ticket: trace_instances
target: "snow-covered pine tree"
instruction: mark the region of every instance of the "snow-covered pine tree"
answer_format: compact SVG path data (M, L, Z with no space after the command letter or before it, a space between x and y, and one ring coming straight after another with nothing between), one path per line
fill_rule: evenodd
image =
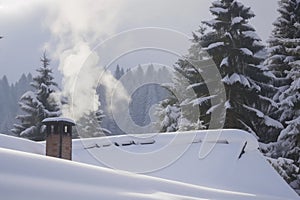
M214 64L207 52L203 51L201 46L200 41L204 39L203 36L205 30L202 26L198 31L200 35L193 34L192 44L187 55L177 61L176 65L174 67L175 70L172 82L164 86L169 90L169 98L160 103L160 107L158 112L160 120L163 120L161 126L161 131L165 131L169 129L173 131L181 130L183 131L204 129L209 127L210 117L211 112L220 105L211 106L211 100L217 96L209 93L207 86L204 79L200 73L206 70L210 65ZM207 81L215 81L208 78L210 77L205 77ZM169 121L173 123L164 123ZM172 113L176 110L176 114ZM207 41L208 37L205 38Z
M16 118L20 121L20 124L14 124L12 131L19 136L28 138L34 140L45 140L45 132L44 127L41 123L43 119L50 117L56 117L61 115L60 104L57 100L54 95L57 90L58 92L57 84L54 80L52 69L49 66L50 61L47 57L45 52L41 58L42 66L37 70L38 74L33 79L31 85L36 90L24 92L26 93L21 96L19 103L21 109L25 114L18 115Z
M274 159L269 159L274 167L283 177L300 196L300 134L300 52L297 60L289 63L291 70L287 72L287 78L291 78L292 82L289 88L282 92L279 96L280 105L280 109L284 111L283 114L289 113L288 118L290 120L285 120L284 122L286 126L280 133L277 142L272 143L265 145L264 151L267 156Z
M50 63L50 61L47 57L45 51L42 58L41 59L42 65L39 69L35 70L39 73L34 77L33 78L33 82L31 83L32 87L36 89L37 98L43 105L45 107L44 111L46 117L56 117L60 115L61 115L60 107L59 106L60 102L55 99L54 95L58 90L58 85L54 80L52 69L49 67Z
M266 62L267 67L271 70L275 77L274 85L278 87L278 91L276 95L274 95L274 100L280 103L280 95L286 91L291 85L292 79L290 75L288 75L292 68L291 63L299 59L299 55L295 54L300 50L299 44L300 36L300 10L299 1L295 0L281 0L279 3L279 7L278 12L281 14L273 24L275 27L269 40L269 54L268 58ZM290 120L292 118L290 109L279 109L278 117L280 115L280 121Z
M176 99L175 98L173 99L169 98L160 102L159 106L157 107L156 114L158 116L159 120L157 123L158 130L161 132L174 132L178 130L179 130L179 126L181 114L181 110L179 105L178 104Z
M185 126L198 127L197 129L209 128L210 116L211 112L215 109L220 105L211 106L211 100L217 96L209 93L206 82L211 81L216 81L211 79L211 77L202 77L204 71L213 64L213 62L207 53L201 46L201 41L206 40L210 40L210 37L204 36L205 28L201 27L197 32L200 34L193 33L192 45L189 50L189 54L183 59L179 59L175 66L175 77L174 81L179 82L176 84L182 84L183 80L180 79L184 78L188 83L188 84L184 91L187 92L192 89L196 96L191 96L190 93L186 94L186 98L180 103L181 106L185 106L189 104L192 104L193 109L183 109L182 112L184 112L180 119L181 121L180 129L189 130L189 127L184 128ZM191 124L195 124L199 124L200 121L204 125L191 126ZM200 112L194 112L194 109L198 109ZM190 124L184 123L182 122L189 122ZM195 117L195 114L200 115ZM181 87L176 86L177 89Z
M38 136L39 129L40 129L42 125L41 122L41 110L43 110L43 107L41 103L36 97L35 93L31 91L28 91L21 96L19 103L19 105L24 114L17 115L16 119L20 121L20 124L14 124L14 129L13 127L12 132L16 134L17 136L24 137L34 140L42 140L43 138L43 133L42 136Z
M300 166L300 52L298 51L297 61L291 62L289 63L292 68L287 74L287 78L291 78L292 80L290 87L279 96L281 110L289 110L289 120L285 121L286 128L282 130L278 138L275 149L276 156L287 158L293 160L296 166ZM294 188L300 196L300 169L297 170L299 171L293 174L289 174L291 178L289 182L292 188ZM300 41L297 46L300 47Z
M274 159L270 159L272 164L275 168L299 195L300 193L300 139L300 92L300 40L300 0L280 0L278 11L280 14L276 21L273 23L274 29L270 38L268 41L269 45L269 54L265 64L274 75L274 85L278 88L277 92L274 96L274 101L278 102L279 106L278 112L275 113L284 126L276 142L265 145L263 149L265 154Z
M85 114L78 120L77 125L79 136L83 138L98 137L104 136L110 134L112 133L108 130L102 127L101 126L102 121L105 116L103 113L103 111L99 109L98 111L94 112L90 112Z
M300 185L299 169L300 171L299 164L295 164L294 160L280 157L276 159L268 157L267 158L267 159L270 163L283 178L289 183L290 183L291 187L295 189L295 190L300 196L299 183Z
M269 45L269 54L266 64L275 76L275 84L279 89L278 93L274 96L275 100L278 100L280 94L288 88L292 80L287 77L286 71L290 71L291 67L289 63L294 60L290 47L292 48L296 45L295 40L297 34L299 35L300 28L299 19L299 1L295 0L279 0L279 7L278 12L281 14L273 24L275 28L274 29L270 38L268 41Z
M210 8L210 12L215 16L213 20L202 22L209 26L213 31L205 34L210 38L208 41L203 40L201 43L212 57L217 66L223 78L222 80L225 86L227 100L224 104L226 111L226 115L225 128L239 128L258 135L262 142L268 139L260 132L260 128L264 126L277 128L282 127L280 123L270 117L260 109L260 103L271 104L271 100L264 96L262 91L265 89L268 90L270 80L270 76L266 69L260 66L263 59L256 55L265 47L260 43L260 39L255 32L254 28L247 21L255 16L250 7L246 7L241 3L236 0L218 0L213 2Z

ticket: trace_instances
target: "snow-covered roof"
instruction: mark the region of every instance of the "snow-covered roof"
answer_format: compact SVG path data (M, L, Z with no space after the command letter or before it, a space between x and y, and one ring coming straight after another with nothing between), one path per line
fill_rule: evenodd
M0 134L0 148L3 148L15 150L25 152L37 154L45 155L45 145L41 143L36 142L26 139L16 137L2 134ZM0 164L1 162L1 157L0 159Z
M59 117L54 117L50 118L47 118L42 121L44 123L59 122L65 122L69 124L74 126L75 125L75 121L69 118Z
M26 153L19 151L8 150L7 148L14 149L14 141L8 141L4 149L0 141L0 155L1 168L0 193L6 199L19 199L23 198L30 199L113 199L276 199L299 199L297 195L283 180L258 151L258 143L253 136L243 131L233 130L218 130L214 131L202 131L145 135L119 136L73 140L73 160L78 162L72 162L59 159ZM37 146L32 141L32 146L28 145L25 149L28 153ZM130 173L123 170L140 171L142 174ZM16 139L18 145L23 146L23 140ZM172 158L167 163L163 163L168 158ZM0 140L6 136L0 135Z
M217 188L223 190L230 190L254 194L258 197L269 196L270 199L279 197L284 199L295 198L297 195L284 181L270 165L258 150L258 143L255 137L243 131L237 130L211 130L207 131L184 132L178 133L164 133L158 134L152 137L142 136L115 136L107 138L98 138L78 140L73 142L73 159L79 162L87 163L98 166L138 172L147 175L185 183L195 185L199 185L211 188ZM160 159L166 159L160 150L167 147L168 156L176 158L163 166L157 166L154 164L164 162ZM181 155L174 153L180 149L186 149ZM144 159L148 153L155 154L155 156ZM138 156L143 152L143 156Z
M197 185L193 185L155 177L139 175L117 170L97 167L90 165L62 160L54 158L31 154L0 148L1 169L0 174L0 186L1 198L14 200L23 199L36 199L51 200L55 199L74 200L83 200L81 199L94 200L102 199L109 200L131 200L135 199L144 200L167 200L172 199L176 200L189 199L201 200L206 199L228 199L232 200L249 199L279 199L266 196L262 197L258 197L254 194L244 193L231 190L224 190Z

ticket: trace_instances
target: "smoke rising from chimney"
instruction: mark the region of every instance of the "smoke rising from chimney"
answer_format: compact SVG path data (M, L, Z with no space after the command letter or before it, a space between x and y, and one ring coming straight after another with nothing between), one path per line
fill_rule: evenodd
M55 3L51 2L47 19L46 24L49 28L52 35L52 41L55 45L50 46L50 50L55 58L59 60L59 70L63 76L62 84L63 90L61 95L68 98L69 103L63 106L63 115L66 117L71 117L77 120L85 113L97 110L100 105L96 91L100 74L102 78L101 83L109 87L113 85L114 78L105 70L103 66L99 66L99 55L95 54L92 49L104 38L112 34L115 29L116 15L123 2L112 0L108 1L102 0L78 0L75 2L70 0L62 1L56 0Z

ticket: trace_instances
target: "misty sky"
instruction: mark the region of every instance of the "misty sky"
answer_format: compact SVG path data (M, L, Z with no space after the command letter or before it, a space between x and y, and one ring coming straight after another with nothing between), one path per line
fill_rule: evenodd
M91 46L91 48L114 34L134 28L149 27L159 27L171 29L185 34L191 37L191 32L196 30L202 20L209 20L211 16L208 9L212 1L207 0L115 0L80 0L74 1L68 0L64 1L54 0L0 0L0 35L5 36L0 41L0 76L7 75L10 82L14 82L20 77L22 73L34 73L34 70L40 65L39 59L45 48L52 59L52 64L56 75L59 75L58 66L61 61L61 54L69 49L76 51L74 47L81 42L85 42ZM277 7L277 0L265 0L261 1L253 0L241 0L246 6L250 6L257 16L249 22L256 28L258 33L264 41L268 38L272 29L272 24L278 15L276 11Z

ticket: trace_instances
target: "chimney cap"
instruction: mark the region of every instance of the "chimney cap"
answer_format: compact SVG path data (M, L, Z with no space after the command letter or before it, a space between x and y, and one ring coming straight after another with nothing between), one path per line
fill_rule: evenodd
M75 126L75 124L74 120L68 118L60 117L53 117L51 118L47 118L42 121L43 124L47 124L56 123L62 122L68 125Z

